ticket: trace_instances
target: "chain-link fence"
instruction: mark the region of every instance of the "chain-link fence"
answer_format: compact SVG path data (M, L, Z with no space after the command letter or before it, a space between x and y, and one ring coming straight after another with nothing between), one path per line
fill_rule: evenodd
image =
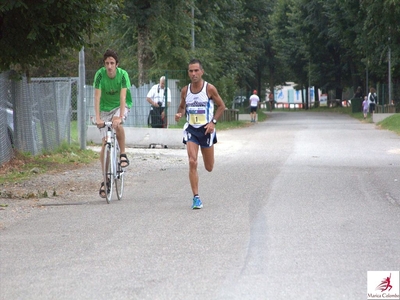
M370 86L375 88L377 92L378 101L375 112L378 113L400 113L400 84L396 83L392 84L392 92L391 90L392 99L389 100L389 89L388 84L379 83L379 84ZM351 101L349 102L354 96L355 91L350 88L346 88L342 93L342 99L336 99L336 103L341 100L343 105L350 105ZM335 90L329 90L328 93L328 102L331 102L335 100L336 92ZM370 93L368 88L367 90L363 92L363 95L366 96ZM357 111L361 111L361 102L356 104L360 107L355 110Z
M32 98L36 109L32 109L39 124L35 126L40 128L38 136L38 147L39 152L46 151L52 151L64 142L70 143L71 134L71 121L72 111L71 100L77 98L77 90L78 78L33 78L31 84L29 84Z
M53 151L63 143L70 141L71 108L71 99L76 98L77 84L77 78L32 78L30 83L28 83L26 77L19 79L12 79L16 75L10 72L0 74L0 120L1 124L0 129L0 164L9 161L13 155L13 148L21 152L30 153L34 155L48 151Z
M11 99L11 93L13 88L12 83L8 78L8 73L1 73L0 76L0 165L9 160L10 160L13 155L13 133L14 129L13 122L13 113Z
M13 76L17 78L16 74L10 72L0 73L0 165L10 160L14 153L13 149L35 155L41 153L54 150L64 142L71 143L71 121L76 124L78 113L78 104L79 78L32 78L30 84L25 77L21 79L12 79ZM180 89L188 82L187 71L178 71L162 71L155 73L145 72L145 76L141 75L141 78L148 78L148 83L139 85L137 71L128 71L131 81L131 90L133 105L129 113L125 126L136 127L151 127L150 106L146 99L149 91L153 85L157 85L161 76L166 76L166 86L171 90L171 99L166 100L171 103L164 109L167 116L166 127L176 124L174 117L180 102ZM86 75L86 85L84 89L84 95L86 106L86 126L91 124L90 118L94 116L94 89L92 85L95 71L88 71Z
M376 88L377 89L378 101L376 108L376 112L379 113L399 113L400 111L400 84L392 84L392 99L389 100L389 89L388 84L378 84Z

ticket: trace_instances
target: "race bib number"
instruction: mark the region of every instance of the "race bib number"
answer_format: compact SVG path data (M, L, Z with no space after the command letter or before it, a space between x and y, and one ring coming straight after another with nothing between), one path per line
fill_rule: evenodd
M205 107L193 107L188 110L189 114L189 124L194 125L202 125L207 123L206 120L206 112L204 108Z

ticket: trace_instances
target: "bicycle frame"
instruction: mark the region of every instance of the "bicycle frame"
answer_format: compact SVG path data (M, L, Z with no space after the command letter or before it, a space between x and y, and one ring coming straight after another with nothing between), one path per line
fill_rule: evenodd
M111 202L114 183L118 200L122 199L124 183L124 171L120 164L119 158L120 156L120 149L116 135L116 131L112 126L112 121L104 122L104 127L107 127L107 132L103 146L103 158L102 165L103 175L105 186L107 204Z

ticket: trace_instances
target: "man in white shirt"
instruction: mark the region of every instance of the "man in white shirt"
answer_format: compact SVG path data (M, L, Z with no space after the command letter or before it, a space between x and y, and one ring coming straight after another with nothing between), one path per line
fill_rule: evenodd
M260 100L257 94L257 90L254 90L253 93L254 94L250 96L249 100L250 108L250 112L251 122L256 122L257 116L257 110L259 103Z
M167 109L171 102L171 92L169 88L167 89L167 93L165 93L165 75L160 78L159 84L154 85L150 90L147 95L146 99L151 105L151 109L149 118L150 118L149 122L153 128L167 128L167 119L165 114L166 96L167 98Z

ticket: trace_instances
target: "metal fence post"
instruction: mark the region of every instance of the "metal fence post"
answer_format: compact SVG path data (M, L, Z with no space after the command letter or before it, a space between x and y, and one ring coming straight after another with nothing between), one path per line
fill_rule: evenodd
M86 112L86 99L84 91L85 91L85 71L84 50L83 46L79 53L79 79L78 100L77 111L78 109L77 117L78 129L78 133L80 144L80 148L85 151L86 148L86 124L85 120Z

